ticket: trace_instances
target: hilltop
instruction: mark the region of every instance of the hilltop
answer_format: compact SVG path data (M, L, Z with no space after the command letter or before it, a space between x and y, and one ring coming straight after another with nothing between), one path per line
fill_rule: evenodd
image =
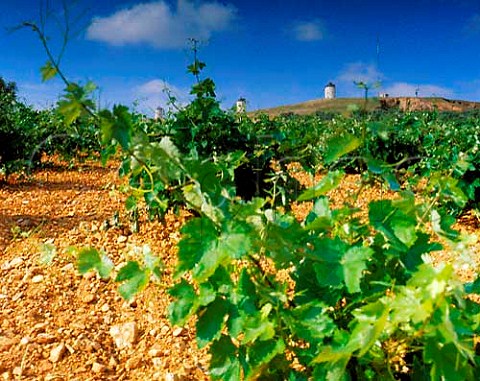
M389 97L387 98L370 98L366 104L367 110L371 111L379 109L390 109L397 108L403 111L431 111L435 109L442 111L462 112L480 109L480 102L475 102L434 97L430 98L406 97ZM366 107L364 98L337 98L335 99L317 99L291 105L287 105L253 111L252 114L262 113L266 113L272 116L288 113L292 113L300 115L306 115L318 112L329 112L342 113Z

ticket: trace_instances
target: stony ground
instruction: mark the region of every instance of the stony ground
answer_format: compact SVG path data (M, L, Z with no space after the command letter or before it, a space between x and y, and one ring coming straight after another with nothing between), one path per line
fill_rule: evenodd
M122 192L116 165L112 164L104 168L95 163L79 164L73 171L62 165L38 172L28 181L14 180L0 186L0 380L208 380L208 356L196 350L193 328L170 327L167 318L168 295L165 290L171 281L169 275L175 263L175 246L179 239L179 229L187 216L167 215L164 223L141 221L139 233L132 233L130 221L123 208L125 196ZM69 248L90 246L105 250L117 266L132 258L146 244L165 262L166 276L160 285L151 285L133 301L127 302L120 297L113 283L99 279L94 273L81 275L76 271L74 257ZM356 192L357 177L352 176L333 197L339 200ZM360 206L372 198L389 197L388 193L379 189L364 190L358 202ZM460 228L472 234L480 232L477 217L467 216ZM472 243L472 251L478 253L478 244ZM298 209L299 214L306 212Z
M69 171L66 167L40 171L29 182L14 182L0 187L0 380L207 380L207 356L197 351L192 329L171 328L167 319L168 296L164 287L151 286L134 300L127 303L120 297L114 284L100 279L92 272L81 277L76 270L73 257L67 248L91 246L105 250L117 265L135 256L135 249L147 244L165 261L167 276L174 263L175 245L179 238L178 230L184 218L168 215L164 224L157 222L141 223L139 233L131 233L129 218L123 214L123 202L125 197L119 189L120 185L115 164L105 168L91 163ZM120 213L118 227L113 221L116 211ZM52 244L56 247L56 256L47 250Z

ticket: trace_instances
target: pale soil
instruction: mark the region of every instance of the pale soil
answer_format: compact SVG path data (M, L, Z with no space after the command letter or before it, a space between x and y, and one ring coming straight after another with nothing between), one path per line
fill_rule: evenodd
M29 182L12 182L7 185L0 185L0 380L208 380L208 356L196 348L193 325L189 328L170 327L167 317L167 308L170 300L165 288L171 283L170 275L175 262L176 244L180 238L179 229L187 216L167 215L165 223L141 221L139 233L132 233L128 216L124 212L123 202L126 196L120 191L121 185L115 164L103 168L94 162L69 170L65 168L38 171ZM119 295L113 282L103 281L92 273L82 276L76 270L73 257L67 249L71 246L83 247L90 246L104 250L117 265L133 257L133 247L141 247L146 244L165 261L166 275L162 284L151 285L132 302L126 302ZM134 335L126 338L128 347L120 349L109 331L118 324L133 323L138 332ZM338 191L332 192L332 202L336 203L356 192L359 178L350 175ZM358 200L358 207L364 207L369 200L393 196L389 192L375 187L363 190ZM480 232L477 219L468 217L460 227L471 234ZM41 244L53 244L57 249L56 256L51 260L42 253ZM120 226L103 230L104 222L112 219L115 212L119 212ZM471 251L476 256L479 251L479 244L472 244ZM437 261L450 258L448 252L437 256ZM306 213L305 207L297 207L297 214ZM303 178L310 183L315 179ZM128 325L119 328L125 331Z
M167 215L165 225L158 222L142 222L139 233L131 233L129 218L123 212L125 195L119 191L120 182L114 165L103 169L99 164L91 163L73 170L59 169L38 172L28 183L15 183L0 187L0 380L207 380L207 356L199 352L191 329L178 329L170 327L167 317L168 296L165 286L151 285L130 304L120 297L113 282L101 281L93 272L82 277L75 269L73 256L66 250L71 246L83 247L90 246L104 250L117 265L133 257L132 248L149 244L153 252L161 256L166 266L166 282L170 282L169 276L175 260L175 246L179 239L179 228L185 218ZM128 348L117 348L110 333L112 326L133 322L138 331ZM46 242L57 247L57 255L47 264L40 246ZM103 221L111 220L116 211L120 212L120 226L102 230ZM64 353L56 360L55 350Z

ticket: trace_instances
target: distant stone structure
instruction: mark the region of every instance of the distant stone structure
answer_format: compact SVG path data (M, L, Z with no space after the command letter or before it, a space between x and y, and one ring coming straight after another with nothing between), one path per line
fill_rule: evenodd
M325 86L324 91L324 95L325 99L335 99L336 97L336 85L331 82L330 82Z
M247 109L246 106L246 99L242 97L240 97L236 102L236 112L240 114L245 113Z
M164 119L165 117L165 110L161 107L160 106L155 109L154 121L160 121Z

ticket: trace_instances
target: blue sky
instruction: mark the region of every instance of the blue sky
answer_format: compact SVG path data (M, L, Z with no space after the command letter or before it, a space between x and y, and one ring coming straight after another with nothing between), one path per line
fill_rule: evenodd
M419 96L442 96L450 98L480 101L480 0L431 0L401 1L321 0L317 1L163 0L156 1L140 0L68 0L69 10L75 35L70 40L62 62L63 70L71 80L84 82L91 80L98 84L100 101L106 107L116 103L133 104L146 113L167 102L163 89L167 86L180 101L186 101L193 78L186 73L186 67L193 59L187 40L192 36L200 41L200 59L208 63L204 75L213 78L217 85L217 94L225 108L231 107L238 96L246 97L249 110L322 98L324 85L330 81L336 84L338 97L362 96L362 92L352 82L359 81L371 83L381 79L382 87L376 91L386 92L393 96L413 96L417 89ZM62 83L57 79L42 84L39 69L47 60L41 44L31 31L21 30L12 33L7 29L27 20L39 22L40 5L48 3L51 11L46 26L52 46L57 51L62 38L57 23L60 18L61 0L0 0L0 76L17 83L22 97L29 103L41 107L53 104L62 90Z

